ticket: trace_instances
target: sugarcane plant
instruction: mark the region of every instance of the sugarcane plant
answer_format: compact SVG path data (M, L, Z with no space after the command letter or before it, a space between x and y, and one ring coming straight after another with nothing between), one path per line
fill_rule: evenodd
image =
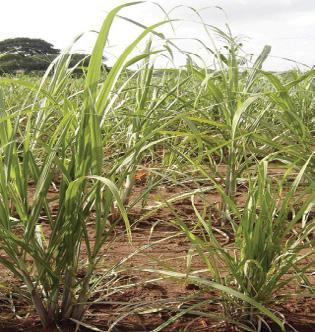
M102 72L103 52L113 20L121 9L139 3L134 2L114 8L106 17L99 33L89 63L84 81L84 89L73 96L64 94L71 82L73 72L75 68L69 68L71 55L67 51L59 56L49 68L39 85L27 83L21 80L2 78L1 85L15 84L36 92L33 102L14 112L6 107L5 95L1 95L0 110L1 114L0 147L0 241L4 254L0 258L0 262L24 283L42 324L46 329L53 325L66 320L80 321L84 315L91 292L93 276L98 263L103 244L108 241L117 221L124 220L127 238L131 240L131 229L123 203L126 199L123 186L131 172L116 172L120 165L139 161L131 156L140 150L145 150L146 138L141 140L136 147L131 143L123 156L114 160L111 166L104 175L104 146L106 146L106 137L115 132L115 126L107 126L107 120L117 97L115 91L118 79L127 67L147 57L147 52L133 56L131 54L142 40L151 32L165 22L158 23L143 30L140 34L120 55L107 75ZM88 223L92 219L94 240L89 237ZM53 187L56 192L53 198L49 195ZM35 189L33 195L29 190L31 183ZM86 252L86 258L81 257L83 247Z
M267 308L276 302L286 301L288 296L282 290L288 285L294 282L297 288L296 296L302 295L312 291L311 282L307 274L313 265L313 261L305 262L312 254L312 234L315 228L315 222L311 215L312 208L315 204L314 183L308 184L305 177L305 171L314 155L312 154L298 173L291 186L287 187L288 173L278 183L267 174L268 164L266 160L262 161L258 167L257 176L249 179L248 193L246 202L243 207L239 207L230 199L226 196L222 187L221 193L233 216L232 233L229 237L229 244L223 244L217 235L223 235L225 230L218 230L215 226L210 214L206 214L198 210L195 204L195 196L190 197L197 219L197 223L192 229L174 212L175 218L174 222L186 235L191 242L192 248L189 255L191 260L193 252L204 261L205 270L194 271L190 266L186 274L172 269L154 271L165 277L177 278L183 281L195 284L205 292L215 288L220 294L218 301L223 305L223 314L216 317L241 330L258 331L265 325L269 328L268 317L285 330L285 321ZM216 315L200 310L205 303L201 301L179 312L178 318L186 312L215 319ZM172 321L171 319L162 326L166 326ZM207 270L208 276L203 275ZM210 301L215 301L213 297Z

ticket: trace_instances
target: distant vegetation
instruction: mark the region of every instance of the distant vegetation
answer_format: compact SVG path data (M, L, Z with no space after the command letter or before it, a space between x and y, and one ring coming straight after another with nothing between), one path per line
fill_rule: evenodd
M3 74L29 73L33 72L46 71L51 63L53 62L60 53L60 49L55 49L53 45L41 39L23 38L13 38L0 41L0 75ZM77 66L76 73L81 72L83 68L88 66L90 56L86 54L80 54L76 53L71 55L69 67Z
M51 62L60 52L60 50L54 48L52 44L40 39L22 38L15 38L11 39L7 39L0 42L0 69L2 73L14 73L20 71L26 72L30 72L36 70L46 70Z

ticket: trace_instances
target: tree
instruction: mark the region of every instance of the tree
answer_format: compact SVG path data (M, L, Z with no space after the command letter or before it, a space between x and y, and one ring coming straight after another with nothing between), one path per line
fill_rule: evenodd
M51 56L46 55L44 56L25 56L18 54L5 54L0 56L0 73L9 73L13 74L20 70L24 72L39 71L45 71L48 67L51 62L55 57L55 55Z
M11 39L7 39L0 42L0 54L19 54L24 56L45 55L53 55L59 54L60 50L53 47L53 45L41 39L23 38L15 38Z
M46 70L53 59L58 55L60 51L52 46L53 45L41 39L23 38L13 38L0 41L0 73L11 73L13 74L20 70L25 72L38 71L42 71Z
M35 71L45 71L51 63L58 55L60 51L52 46L53 45L41 39L21 38L13 38L0 41L0 75L8 73L10 74L14 74L20 71L27 73ZM81 75L88 66L90 59L90 55L75 53L71 55L69 67L76 67L73 73ZM104 64L104 70L108 72L109 68ZM105 58L103 58L104 62Z

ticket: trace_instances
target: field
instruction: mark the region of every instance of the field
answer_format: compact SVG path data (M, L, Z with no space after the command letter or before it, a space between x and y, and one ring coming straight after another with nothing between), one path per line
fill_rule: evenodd
M78 74L79 63L72 68L70 51L63 52L43 75L0 76L0 325L3 331L278 331L315 331L314 247L315 157L314 153L315 69L303 70L293 69L282 74L263 70L263 64L270 54L270 47L266 45L256 59L243 53L241 43L229 32L205 25L210 37L209 49L213 59L212 67L202 67L193 55L186 54L188 63L183 68L163 69L153 66L157 57L172 57L172 49L177 46L157 31L167 21L143 28L142 32L120 55L108 73L102 68L102 57L113 19L128 4L115 9L105 18L88 65ZM163 48L155 48L155 40L163 41Z

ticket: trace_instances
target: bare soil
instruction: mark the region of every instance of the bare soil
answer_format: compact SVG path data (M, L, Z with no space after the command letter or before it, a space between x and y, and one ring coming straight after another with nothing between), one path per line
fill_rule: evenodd
M201 308L207 312L219 316L223 308L217 300L217 295L213 292L204 293L196 286L173 280L158 280L159 275L146 272L141 268L161 268L161 264L182 272L187 271L187 254L191 246L186 238L172 222L174 215L168 208L162 208L151 213L147 213L145 218L138 204L130 212L130 219L135 222L133 229L133 240L130 244L123 235L123 226L118 226L111 242L104 250L98 273L102 273L127 256L139 251L118 267L114 286L121 288L108 294L108 288L100 289L93 295L94 304L88 309L84 323L96 327L101 331L107 331L109 326L116 321L118 321L112 331L151 331L158 326L176 314L177 309L207 299L214 301ZM11 303L1 298L1 294L6 292L0 289L0 332L13 332L22 331L37 332L42 331L38 318L27 299L16 298L12 296ZM315 331L315 298L289 296L284 303L274 304L273 309L285 316L288 323L287 331L294 331L290 326L294 327L296 331L303 332ZM186 314L169 325L164 331L203 331L228 332L232 329L219 319ZM218 240L228 246L233 239L231 229L227 226L222 227L220 218L215 211L220 203L220 197L213 190L195 201L197 208L201 210L205 206L211 207L207 212L213 214L214 226L223 232L217 232ZM183 192L183 187L168 187L162 186L154 190L149 196L148 205L153 205L157 202ZM190 199L188 198L174 204L176 211L186 223L192 225L196 220ZM5 268L0 269L0 284L9 284L12 289L22 286ZM192 268L196 270L205 268L204 263L195 255L192 259ZM238 202L241 206L246 198L246 187L240 187L237 197ZM143 190L144 184L140 180L134 191L134 197ZM293 284L284 293L291 295L295 294L297 285ZM62 331L76 331L74 326L62 326ZM315 277L309 270L309 279L315 284ZM93 240L93 222L91 222L90 236ZM280 331L276 326L270 325L273 332ZM57 194L53 187L50 194L52 198ZM139 304L146 304L147 313ZM52 209L57 209L56 203L52 202ZM84 246L82 252L82 259L86 255ZM80 331L91 331L81 326ZM16 312L11 312L13 306Z

